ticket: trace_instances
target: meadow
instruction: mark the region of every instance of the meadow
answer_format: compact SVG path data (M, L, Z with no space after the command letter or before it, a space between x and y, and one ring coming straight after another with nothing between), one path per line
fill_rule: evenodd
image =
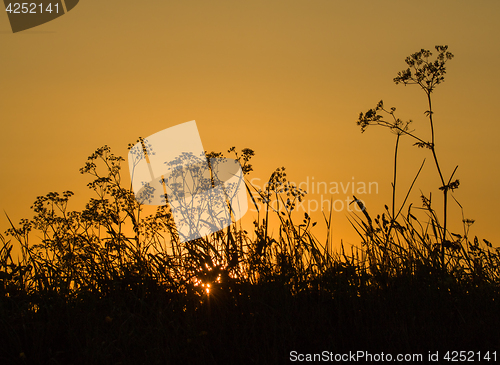
M460 184L454 175L444 176L434 141L432 93L444 79L446 63L454 57L445 46L437 46L434 60L430 51L422 50L406 58L408 68L397 75L394 82L420 87L427 96L430 140L417 136L410 128L411 122L398 119L395 108L386 108L381 100L356 121L363 131L375 127L389 128L395 135L392 184L393 194L384 212L374 214L358 200L353 201L362 211L349 217L360 238L359 247L346 247L327 238L316 238L311 216L294 212L294 206L308 195L289 180L282 166L274 171L264 189L254 189L247 179L247 188L258 201L248 200L260 208L250 229L239 222L208 236L181 243L168 204L151 211L139 204L129 186L123 186L122 157L114 155L108 146L97 148L79 172L90 177L88 186L93 196L82 211L70 211L71 190L38 197L32 207L34 217L15 223L0 238L0 362L7 364L237 364L241 363L270 364L289 363L291 352L306 353L365 351L375 353L410 354L453 351L474 351L475 361L487 362L500 345L500 249L485 239L468 236L473 220L462 217L462 232L451 232L447 208ZM417 183L421 168L398 206L396 199L397 183L399 141L403 138L414 138L416 147L427 150L441 182L438 198L422 194L421 202L406 201ZM227 153L239 161L246 177L251 176L254 150L230 148ZM328 231L332 230L331 214L322 215ZM279 228L270 234L270 219L278 220ZM206 157L220 157L224 154L211 152Z

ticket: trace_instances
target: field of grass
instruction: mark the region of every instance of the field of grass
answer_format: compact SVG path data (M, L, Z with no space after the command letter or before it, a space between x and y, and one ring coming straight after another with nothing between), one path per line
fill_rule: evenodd
M363 212L350 218L360 237L359 248L333 250L331 239L319 240L313 234L315 223L308 214L300 215L294 212L294 205L306 194L287 180L284 168L277 169L270 178L265 190L254 192L262 204L251 230L238 223L208 236L181 244L168 206L162 206L149 215L136 201L130 188L122 186L120 174L123 158L113 155L108 147L98 148L80 171L93 179L88 185L95 195L82 211L69 211L68 205L72 192L50 193L37 199L33 205L34 217L15 224L0 238L0 363L12 364L276 364L289 362L291 350L303 353L366 351L373 353L424 354L424 360L429 351L497 351L500 346L500 251L488 241L469 236L469 228L473 221L463 218L463 233L450 232L447 226L446 203L459 181L441 177L444 206L440 217L429 197L422 196L421 208L404 202L398 208L395 197L399 137L417 138L417 146L429 149L440 175L439 163L433 142L418 138L380 102L375 109L361 115L358 123L363 129L374 124L389 127L396 135L392 201L383 213L375 215L355 200ZM444 73L444 62L451 58L444 49L438 49L438 63L425 63L430 54L416 53L406 60L410 68L421 72L400 73L398 81L433 88ZM246 148L238 154L233 147L229 151L240 161L245 175L251 173L252 150ZM269 226L271 217L279 221L278 233L271 237ZM430 124L432 128L431 90L427 89ZM388 114L394 120L386 123L379 112ZM330 230L331 218L325 214L325 223Z

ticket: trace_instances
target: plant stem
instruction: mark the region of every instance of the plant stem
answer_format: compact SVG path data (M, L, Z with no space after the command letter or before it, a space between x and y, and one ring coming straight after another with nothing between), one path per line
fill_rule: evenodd
M397 136L395 148L394 161L393 184L392 182L392 218L395 219L395 208L396 188L397 168L397 156L398 152L399 140L401 135L398 132Z
M433 156L441 181L443 189L444 198L443 205L443 235L441 245L441 260L443 271L445 264L445 247L444 243L446 239L447 221L447 194L448 190L441 171L435 150L435 139L433 121L433 117L431 97L431 90L426 90L429 108L428 114L430 122L431 130L431 149Z

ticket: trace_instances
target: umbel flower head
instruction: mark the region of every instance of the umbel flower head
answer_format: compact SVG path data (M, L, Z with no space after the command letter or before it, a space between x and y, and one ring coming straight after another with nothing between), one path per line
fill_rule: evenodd
M445 65L447 61L452 59L454 55L447 51L448 46L435 46L435 48L438 52L437 58L433 61L428 59L432 56L431 51L423 49L411 55L404 60L409 67L406 70L400 71L397 76L393 79L396 84L403 83L404 85L413 84L418 84L429 94L434 90L435 86L444 81L444 76L446 73L446 69Z

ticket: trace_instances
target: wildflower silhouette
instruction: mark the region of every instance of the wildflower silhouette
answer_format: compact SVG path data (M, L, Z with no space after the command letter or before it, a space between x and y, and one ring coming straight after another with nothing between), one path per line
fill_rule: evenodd
M436 151L434 125L434 113L432 107L432 94L437 86L443 82L446 71L446 63L455 56L448 51L448 46L434 46L438 53L435 59L431 61L432 51L423 49L404 59L409 68L399 72L393 81L397 84L410 85L418 85L425 93L429 109L424 112L429 121L430 131L430 141L417 136L409 127L411 120L405 122L395 116L396 108L385 109L382 99L374 109L370 109L365 113L360 113L357 123L363 133L371 124L388 128L397 135L395 150L393 180L392 186L393 196L392 200L391 221L394 222L406 202L409 192L397 214L395 211L397 164L398 147L400 137L404 135L411 137L416 141L414 145L420 148L426 148L430 150L441 182L439 189L443 192L443 225L439 224L433 212L433 217L436 231L436 237L440 237L441 264L444 270L445 262L445 249L452 242L448 240L449 233L447 228L448 224L448 194L450 190L458 189L459 179L452 181L458 167L457 165L447 180L443 175L442 170ZM391 118L387 121L381 113ZM422 168L423 163L417 175L418 176Z

